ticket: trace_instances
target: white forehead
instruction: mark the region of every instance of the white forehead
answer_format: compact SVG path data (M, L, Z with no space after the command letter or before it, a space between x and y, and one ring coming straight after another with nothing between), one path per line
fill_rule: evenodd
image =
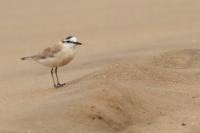
M79 40L75 37L71 37L70 39L67 39L73 42L77 42Z

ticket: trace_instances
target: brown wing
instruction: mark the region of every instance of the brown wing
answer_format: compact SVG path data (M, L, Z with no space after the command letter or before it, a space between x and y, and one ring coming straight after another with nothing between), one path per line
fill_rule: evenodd
M40 55L38 55L38 59L41 58L39 59L44 59L50 57L54 57L54 55L60 51L61 51L61 46L59 45L53 45L55 46L44 49Z

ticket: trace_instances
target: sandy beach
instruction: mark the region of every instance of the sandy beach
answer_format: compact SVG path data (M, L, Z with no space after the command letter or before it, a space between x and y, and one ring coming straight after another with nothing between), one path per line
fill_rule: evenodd
M199 7L200 1L194 0L169 0L165 1L157 0L127 0L123 1L109 0L87 0L83 1L79 0L33 1L20 0L16 1L0 1L0 38L1 42L0 47L1 59L0 72L0 133L200 133L200 29ZM67 83L65 87L57 89L53 89L50 71L51 69L40 65L32 61L21 61L20 58L26 56L36 54L45 48L53 45L62 39L71 35L77 36L83 45L76 48L76 57L71 63L59 69L60 80Z

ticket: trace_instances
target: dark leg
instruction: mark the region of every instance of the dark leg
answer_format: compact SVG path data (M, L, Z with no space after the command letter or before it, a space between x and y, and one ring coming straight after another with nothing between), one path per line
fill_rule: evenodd
M54 74L53 71L54 73L54 68L51 69L51 74L54 86L54 88L57 88L57 84L56 86L54 78Z
M66 84L64 83L60 83L59 80L57 72L57 66L55 69L55 72L57 80L57 86L60 87L64 86Z

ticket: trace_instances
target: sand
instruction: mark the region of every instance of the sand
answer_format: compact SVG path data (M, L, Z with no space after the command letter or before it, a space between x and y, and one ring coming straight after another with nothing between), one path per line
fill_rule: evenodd
M20 0L16 1L0 1L0 38L1 42L0 49L1 56L0 75L0 133L199 133L200 131L200 60L200 31L199 6L200 2L196 0L169 0L165 1L155 0L124 0L126 1L106 0L97 1L91 0L69 0L49 1L45 0L41 1L37 0L33 1ZM57 89L53 89L50 73L50 69L31 61L20 61L21 57L37 53L46 47L55 44L61 39L70 35L76 35L83 44L83 45L77 48L76 58L70 64L59 69L59 74L62 81L68 83L65 87Z

